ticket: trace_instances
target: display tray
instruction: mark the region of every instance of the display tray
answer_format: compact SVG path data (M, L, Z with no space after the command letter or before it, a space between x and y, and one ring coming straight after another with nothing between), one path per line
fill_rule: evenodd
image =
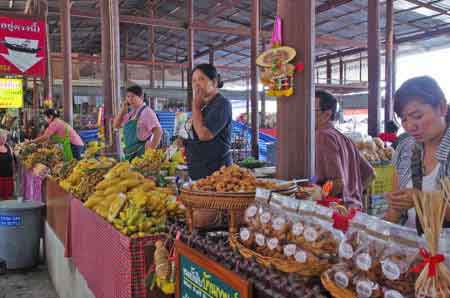
M284 260L279 258L264 256L246 247L240 243L236 234L232 234L229 238L230 246L234 249L238 250L241 255L246 259L255 258L257 262L266 267L272 266L282 272L289 273L296 273L303 277L316 277L321 276L322 273L331 267L331 265L328 261L312 262L301 263L294 261Z
M247 208L249 204L253 202L255 198L255 192L244 192L222 193L216 192L194 191L183 187L181 190L181 194L180 198L184 205L189 208L210 209L228 210L229 209L238 210Z

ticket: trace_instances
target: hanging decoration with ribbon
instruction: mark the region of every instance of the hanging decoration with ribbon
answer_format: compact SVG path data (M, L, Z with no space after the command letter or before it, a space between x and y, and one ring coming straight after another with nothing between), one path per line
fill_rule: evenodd
M263 84L266 89L266 94L269 96L291 96L293 93L293 80L295 71L302 71L305 65L301 64L295 65L290 62L296 57L296 51L292 47L282 46L282 23L281 19L278 15L275 20L271 41L271 49L265 51L259 55L256 61L257 65L261 67L262 69L260 76L261 83Z

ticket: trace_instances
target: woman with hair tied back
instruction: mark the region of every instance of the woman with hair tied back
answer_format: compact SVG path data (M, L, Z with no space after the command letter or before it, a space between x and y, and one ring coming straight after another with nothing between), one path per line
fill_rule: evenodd
M450 129L448 124L449 108L444 93L435 80L427 76L409 79L397 90L394 96L394 111L400 117L402 125L409 137L400 142L394 155L393 161L396 171L394 179L394 192L387 194L386 198L389 204L389 208L386 214L386 220L403 223L411 227L416 226L421 234L422 229L416 217L413 198L416 191L435 191L440 189L440 179L450 176ZM447 210L447 216L443 226L448 227L450 223L450 210Z
M210 64L200 64L195 67L192 73L193 99L192 110L192 118L188 124L187 130L190 137L186 141L186 154L188 163L189 175L191 179L196 180L210 175L222 166L227 166L232 163L232 159L230 149L231 146L232 112L231 102L219 93L219 89L223 86L220 76L214 66Z
M69 161L73 159L81 160L81 155L84 150L84 144L81 138L75 130L67 123L60 119L59 113L53 109L48 109L44 111L44 116L46 121L48 125L43 135L35 139L27 142L33 143L37 143L44 142L49 140L55 143L61 144L63 146L64 160Z

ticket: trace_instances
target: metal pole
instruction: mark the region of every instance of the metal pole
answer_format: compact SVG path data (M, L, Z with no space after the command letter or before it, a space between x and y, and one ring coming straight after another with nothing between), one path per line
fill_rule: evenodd
M315 13L316 0L304 0L300 1L286 0L278 0L278 14L283 20L283 35L284 43L294 47L297 52L297 60L305 63L305 70L295 75L294 86L295 94L290 97L278 99L277 114L277 177L281 179L288 179L304 177L310 178L314 175L315 161L315 121L314 117L315 97L314 85Z
M47 58L46 56L47 61L46 66L47 64L47 71L45 79L45 97L48 98L53 99L53 79L52 72L51 55L51 51L49 34L48 15L48 3L45 8L45 12L46 34L46 50Z
M339 84L342 85L343 85L344 81L344 65L342 57L342 55L339 59Z
M118 114L120 107L120 84L121 80L120 71L120 49L119 14L119 0L101 0L101 14L102 48L103 87L104 107L105 129L105 136L108 152L116 155L120 155L120 142L119 131L113 129L113 117Z
M194 19L194 13L193 0L187 0L188 25L187 36L187 48L188 46L187 53L188 57L187 58L188 63L187 74L187 110L190 111L192 110L193 95L192 84L192 72L194 65L194 31L192 26Z
M327 59L326 62L326 83L328 84L332 84L332 68L331 59Z
M73 125L73 106L72 83L72 58L71 23L70 17L71 1L69 0L61 0L61 8L62 12L61 19L62 34L63 56L64 57L63 64L64 68L63 73L63 87L64 91L63 102L63 111L64 119L68 124Z
M368 3L368 73L369 88L368 103L368 133L372 136L377 136L379 132L381 100L380 99L380 45L379 30L380 10L380 4L379 0L370 0Z
M251 122L252 134L251 139L252 151L252 155L255 159L259 159L259 151L258 140L259 134L258 111L258 71L256 63L256 59L258 54L259 34L260 24L259 26L260 7L260 0L252 0L251 23Z
M394 72L393 72L394 40L394 24L393 20L394 16L393 5L393 0L386 0L386 29L385 58L385 82L386 86L385 91L385 122L393 119L393 78Z
M128 28L126 25L122 27L124 31L124 59L127 59L129 54L128 51ZM125 89L128 88L128 80L129 82L128 75L128 65L124 60L124 84L123 84Z
M150 89L153 90L155 86L154 73L155 51L155 33L154 26L150 26L148 29L149 39L149 44L148 48L149 54L149 60L153 63L150 67L150 76L149 81ZM150 9L149 14L151 19L152 18L153 20L155 13L155 9L154 4L152 0L149 0L149 5ZM155 97L151 95L150 100L150 107L155 110Z

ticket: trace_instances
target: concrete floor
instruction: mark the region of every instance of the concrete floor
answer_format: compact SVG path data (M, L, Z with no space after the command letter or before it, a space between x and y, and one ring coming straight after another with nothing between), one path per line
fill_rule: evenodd
M47 267L42 265L27 271L17 271L9 272L5 275L0 275L0 298L59 298L50 280Z

